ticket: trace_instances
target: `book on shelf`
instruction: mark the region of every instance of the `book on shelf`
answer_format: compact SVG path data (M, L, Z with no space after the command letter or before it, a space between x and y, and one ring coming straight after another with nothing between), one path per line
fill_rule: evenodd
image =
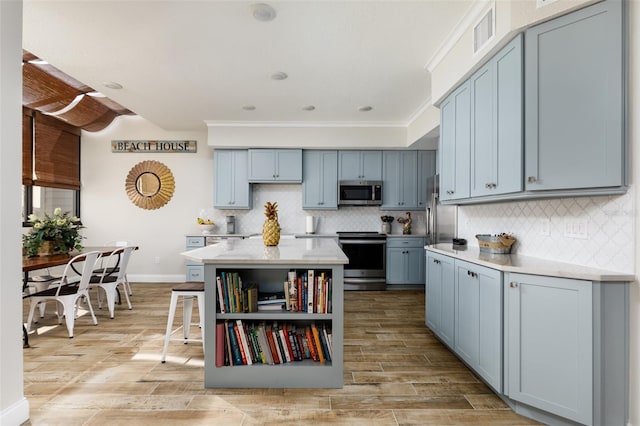
M273 360L275 364L281 364L281 356L279 353L277 345L274 339L274 334L271 325L265 325L265 332Z
M231 322L226 321L229 339L229 345L232 351L232 365L243 365L243 360L236 334L234 324Z
M225 365L225 326L223 322L217 322L216 325L216 349L215 358L216 356L215 363L216 367L221 367Z

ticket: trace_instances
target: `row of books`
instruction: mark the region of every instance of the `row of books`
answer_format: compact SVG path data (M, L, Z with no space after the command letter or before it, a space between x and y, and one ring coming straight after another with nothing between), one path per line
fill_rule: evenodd
M287 281L284 282L286 309L293 312L322 313L332 313L332 279L329 274L322 271L318 271L310 270L302 272L297 272L292 270L288 272Z
M216 278L218 309L220 313L233 313L267 311L280 311L285 310L293 312L322 313L332 313L332 279L327 272L310 270L306 271L298 271L292 270L287 273L282 292L268 293L259 291L259 286L255 283L243 283L242 279L237 272L227 272L223 271Z
M322 363L331 362L332 356L331 330L327 328L325 324L318 326L314 323L301 327L294 324L285 324L279 325L276 320L270 323L262 322L244 322L238 319L216 322L216 367L261 364L282 364L306 360L310 360Z

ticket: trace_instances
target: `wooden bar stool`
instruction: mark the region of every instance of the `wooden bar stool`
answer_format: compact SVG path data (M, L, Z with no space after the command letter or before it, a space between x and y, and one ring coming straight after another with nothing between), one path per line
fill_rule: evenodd
M200 339L195 339L189 338L189 331L191 326L200 326L202 336L204 336L204 297L205 295L203 282L195 282L176 285L172 290L169 314L161 362L165 364L169 341L181 341L185 344L189 342L202 342L204 351L204 338ZM179 296L183 298L183 325L173 330L173 323ZM197 298L200 323L191 323L194 298ZM172 338L172 335L181 329L183 330L183 338Z

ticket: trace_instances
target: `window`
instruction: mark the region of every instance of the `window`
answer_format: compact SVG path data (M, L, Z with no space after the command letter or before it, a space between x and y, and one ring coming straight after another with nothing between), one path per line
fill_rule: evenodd
M35 214L41 217L45 214L51 215L56 207L60 207L63 212L69 211L75 216L80 217L80 190L75 190L54 188L28 185L23 185L22 189L23 197L22 209L24 226L28 226L28 215Z

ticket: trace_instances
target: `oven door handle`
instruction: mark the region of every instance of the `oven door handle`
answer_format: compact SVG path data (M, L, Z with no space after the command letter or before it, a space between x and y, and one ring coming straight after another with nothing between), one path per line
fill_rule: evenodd
M341 244L376 244L381 245L386 244L386 239L384 240L377 240L357 239L349 239L347 240L342 240L338 242Z

